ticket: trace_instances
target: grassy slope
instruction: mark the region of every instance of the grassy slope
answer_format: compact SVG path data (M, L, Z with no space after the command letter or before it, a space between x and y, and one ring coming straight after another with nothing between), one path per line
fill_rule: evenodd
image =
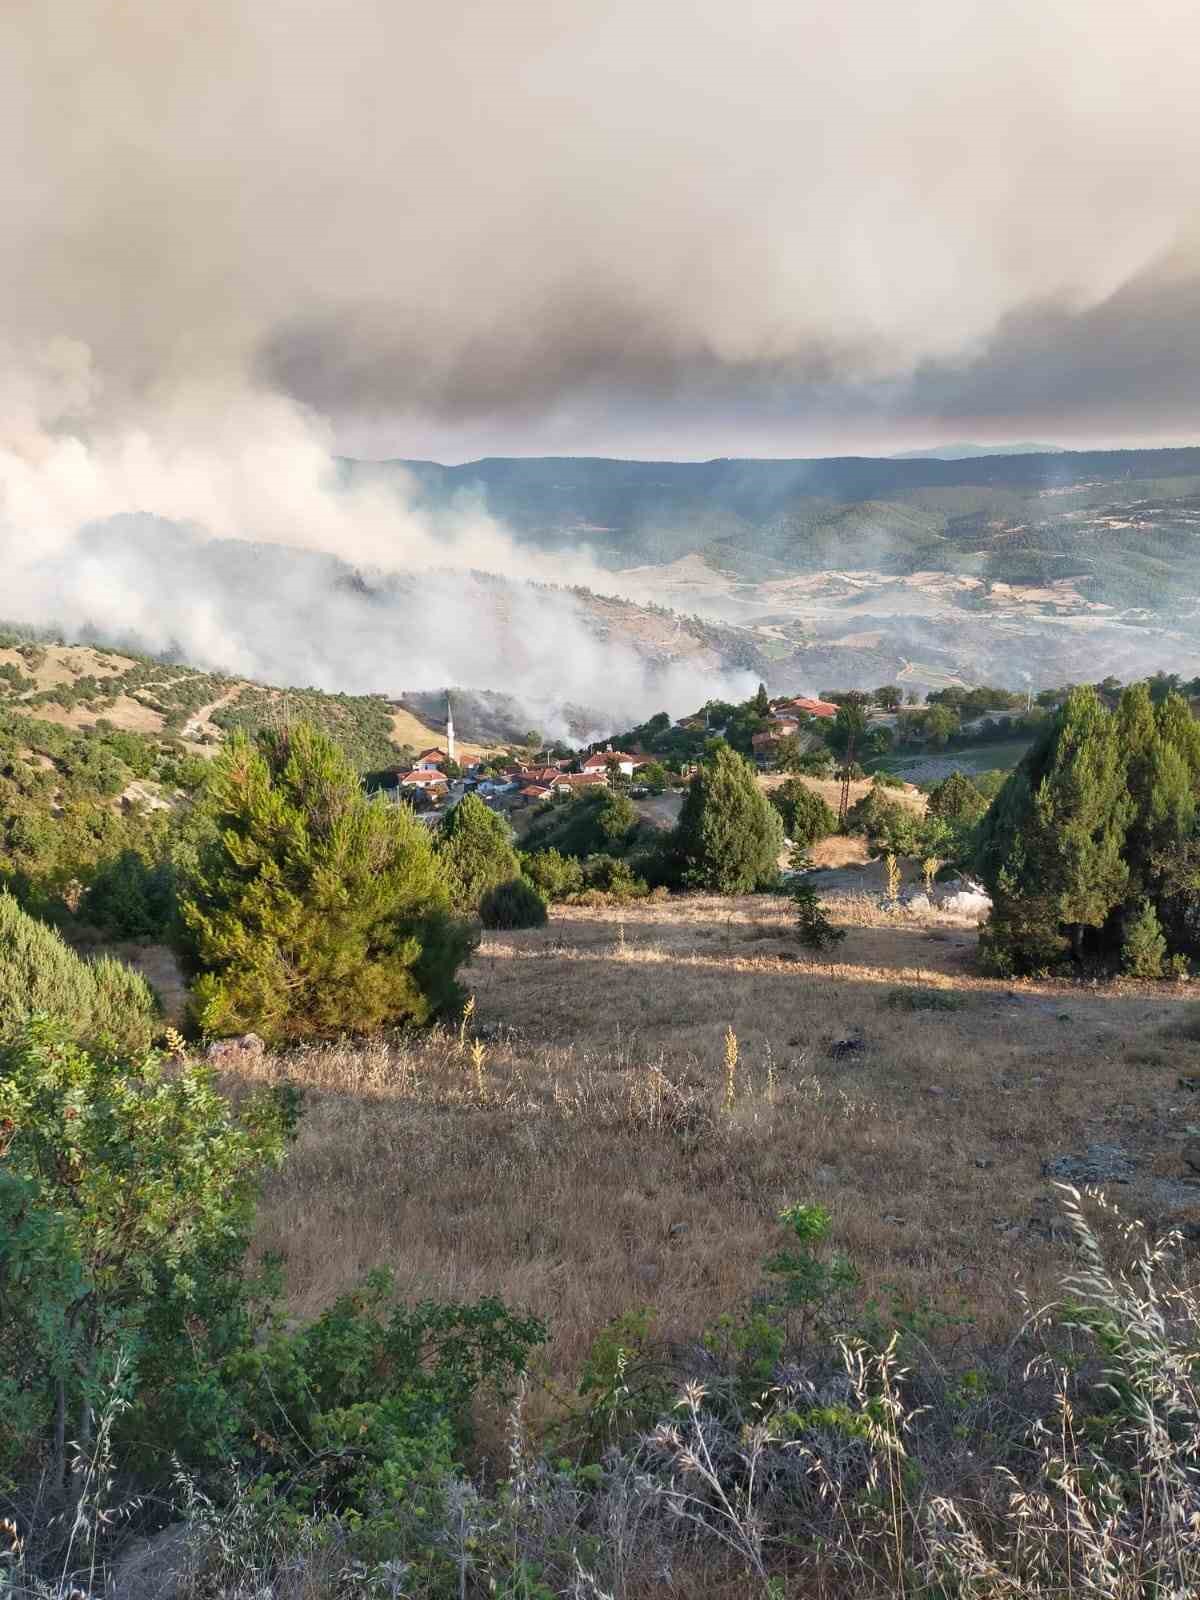
M4 707L74 728L88 729L103 717L120 729L151 734L163 731L165 715L145 702L156 697L154 679L131 694L120 693L114 706L96 710L82 704L67 708L50 703L30 704L30 693L74 687L85 675L109 681L139 666L138 659L113 651L74 646L45 646L45 659L34 668L17 649L0 649L0 664L10 664L35 681L36 689L5 697ZM236 706L243 695L261 693L261 686L239 679L224 679L188 717L182 740L196 754L210 754L223 737L222 730L212 720L212 713ZM392 739L398 746L407 744L416 750L444 745L444 731L426 725L408 711L396 711L392 717ZM481 747L459 742L460 753L471 758L482 753ZM185 674L202 683L208 675L188 670ZM282 703L283 691L273 691Z
M255 1070L297 1078L312 1090L297 1149L266 1195L259 1245L285 1253L295 1312L313 1312L379 1261L392 1265L406 1293L460 1296L497 1292L550 1318L552 1373L575 1379L596 1331L616 1313L649 1304L668 1339L691 1342L712 1318L746 1304L784 1203L816 1199L832 1210L836 1242L860 1264L872 1293L900 1292L950 1309L969 1302L979 1339L1005 1338L1019 1318L1017 1279L1039 1300L1070 1262L1050 1228L1056 1195L1042 1160L1097 1143L1121 1144L1139 1158L1135 1183L1120 1191L1122 1208L1158 1221L1200 1218L1200 1193L1186 1189L1175 1113L1177 1075L1194 1069L1194 1045L1174 1032L1186 1012L1183 988L1117 983L1093 990L1052 983L1003 984L972 975L975 928L959 920L888 918L860 897L834 904L849 935L832 963L798 956L784 901L699 899L609 910L555 909L547 929L487 936L466 975L489 1039L482 1090L451 1038L408 1045L379 1042L312 1052ZM888 1006L891 989L915 983L957 993L962 1010L916 1014ZM734 1113L723 1116L725 1027L740 1041ZM843 1061L830 1058L830 1041L859 1036L867 1049Z

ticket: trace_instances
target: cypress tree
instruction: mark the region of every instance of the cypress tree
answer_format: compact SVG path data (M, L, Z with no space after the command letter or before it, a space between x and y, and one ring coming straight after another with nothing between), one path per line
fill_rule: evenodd
M507 823L475 794L466 794L447 814L441 825L438 853L453 906L461 913L474 914L489 891L518 877L520 868Z
M262 731L253 743L237 734L216 759L200 804L214 832L184 881L181 910L186 954L195 973L193 1017L201 1029L217 1035L254 1029L272 1043L366 1031L402 1021L425 1022L461 999L455 972L470 948L470 935L452 916L429 833L408 807L366 797L354 767L326 735L303 723L287 731Z
M740 755L720 741L690 783L673 840L674 852L680 861L682 882L687 886L726 894L745 893L775 881L783 838L782 820L757 785L753 769Z
M1125 767L1113 719L1091 688L1072 689L1059 714L1051 762L1033 794L1033 835L1030 861L1053 900L1057 920L1068 927L1074 956L1080 957L1085 928L1101 926L1126 892L1129 874L1121 853L1132 808L1127 791Z
M1076 959L1081 955L1085 929L1101 927L1126 892L1129 875L1122 853L1132 806L1126 787L1127 771L1118 740L1116 723L1090 688L1076 688L1067 699L998 794L979 829L975 863L994 901L993 914L982 947L985 960L999 971L1035 968L1054 963L1066 949L1061 930L1066 927Z

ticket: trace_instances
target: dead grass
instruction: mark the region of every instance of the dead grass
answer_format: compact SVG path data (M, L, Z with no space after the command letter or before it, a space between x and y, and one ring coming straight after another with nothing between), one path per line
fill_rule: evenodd
M311 1314L377 1264L389 1264L406 1294L460 1296L494 1293L544 1314L553 1329L546 1365L557 1380L575 1378L598 1328L625 1309L651 1305L664 1338L684 1345L718 1314L746 1304L782 1205L816 1199L832 1210L836 1241L862 1268L870 1291L972 1311L980 1338L1004 1337L1017 1320L1016 1280L1036 1299L1051 1292L1067 1261L1051 1226L1056 1194L1041 1168L1044 1158L1116 1142L1137 1154L1139 1178L1121 1202L1162 1221L1161 1184L1182 1176L1178 1077L1192 1065L1193 1046L1165 1025L1179 1014L1179 990L1125 983L1098 990L1056 983L1005 985L973 974L974 928L940 918L891 918L863 899L833 907L848 933L833 962L805 959L789 936L786 901L683 899L649 907L556 910L547 928L486 938L467 975L487 1053L479 1075L453 1036L316 1049L249 1068L250 1076L290 1076L311 1092L296 1150L265 1196L258 1243L285 1256L295 1314ZM956 1011L894 1009L889 996L903 986L953 991L963 1002ZM725 1029L740 1045L731 1113L723 1112ZM835 1059L831 1045L857 1041Z

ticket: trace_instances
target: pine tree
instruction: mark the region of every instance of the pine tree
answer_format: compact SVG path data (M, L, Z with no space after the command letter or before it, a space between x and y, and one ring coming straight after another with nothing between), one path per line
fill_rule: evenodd
M441 825L438 852L453 906L461 913L475 914L487 892L519 876L520 868L506 821L471 792L448 812Z
M761 718L766 718L770 712L770 699L764 683L760 682L755 695L751 703L751 707L755 715Z
M1146 979L1162 978L1167 945L1152 903L1142 898L1135 913L1128 923L1122 948L1123 968L1128 976Z
M725 894L744 893L775 881L783 837L782 820L758 787L751 766L727 745L718 742L690 783L672 843L681 864L684 885Z
M366 797L354 768L327 736L302 723L287 731L262 731L253 744L238 734L217 758L200 804L212 826L214 837L200 852L183 887L181 914L186 931L185 952L195 973L192 1014L202 1030L219 1036L253 1029L272 1043L360 1032L403 1021L424 1022L459 1003L455 971L471 948L468 930L451 916L447 893L428 832L408 807Z

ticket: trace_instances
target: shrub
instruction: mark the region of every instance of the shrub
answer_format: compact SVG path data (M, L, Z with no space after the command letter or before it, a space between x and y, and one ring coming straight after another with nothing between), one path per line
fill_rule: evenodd
M0 1081L0 1126L10 1130L0 1174L0 1218L5 1244L6 1291L0 1303L0 1456L35 1455L49 1443L48 1478L53 1498L76 1475L74 1440L86 1471L93 1410L119 1370L124 1403L118 1425L127 1448L138 1453L157 1444L160 1462L197 1444L197 1430L213 1445L226 1427L226 1407L219 1394L218 1363L245 1327L243 1267L260 1171L281 1158L296 1102L286 1095L246 1101L236 1114L203 1065L189 1064L168 1078L152 1055L90 1055L73 1044L60 1026L43 1017L8 1045Z
M823 798L808 786L793 777L771 793L770 800L782 818L787 835L798 848L805 848L833 833L837 826L836 816Z
M948 990L915 986L900 986L888 991L886 1004L892 1009L912 1011L952 1012L965 1008L966 998L962 994Z
M876 853L887 851L907 855L919 853L919 819L912 810L901 803L888 797L882 785L874 783L871 788L847 813L845 828L847 833L865 835L872 851Z
M681 879L686 886L726 894L742 893L772 885L778 879L778 860L784 836L780 816L758 787L750 764L720 741L691 781L672 841L673 850L681 865Z
M148 1048L157 1026L158 1003L144 978L110 956L87 962L70 949L55 930L24 912L10 894L0 892L0 1041L12 1039L34 1013L52 1013L62 1017L72 1040L132 1052Z
M469 931L450 914L448 895L429 834L408 807L366 797L351 764L327 736L302 723L290 731L263 732L254 745L238 734L218 757L197 813L216 835L199 848L180 897L186 952L198 976L193 988L193 1017L204 1032L224 1034L253 1030L272 1042L363 1032L403 1021L421 1023L461 1003L455 973L471 947Z
M987 809L988 802L974 783L960 772L954 771L929 791L927 813L950 823L971 825L979 821Z
M438 844L438 857L443 867L453 906L462 913L476 913L487 892L518 876L519 866L507 822L474 793L465 795L446 815L442 822Z
M583 865L575 858L564 855L555 849L522 853L521 865L524 875L548 901L561 901L580 891L584 885Z
M797 926L797 937L807 950L831 950L846 938L846 928L835 928L813 885L800 878L795 878L790 893L795 909L795 922ZM802 872L809 866L804 855L797 850L788 864L794 872Z
M619 901L641 898L648 894L648 886L645 880L636 874L631 865L622 859L604 854L599 854L588 858L583 864L584 891Z
M1148 900L1142 900L1137 910L1128 922L1122 947L1122 966L1127 976L1144 979L1157 979L1163 976L1167 944L1154 909Z
M489 889L480 901L480 916L483 926L492 929L519 929L545 925L547 921L546 902L538 891L527 879L518 877Z
M134 850L125 850L98 870L88 888L82 913L91 924L121 939L162 937L170 928L174 913L174 877L169 865L162 863L151 865Z

